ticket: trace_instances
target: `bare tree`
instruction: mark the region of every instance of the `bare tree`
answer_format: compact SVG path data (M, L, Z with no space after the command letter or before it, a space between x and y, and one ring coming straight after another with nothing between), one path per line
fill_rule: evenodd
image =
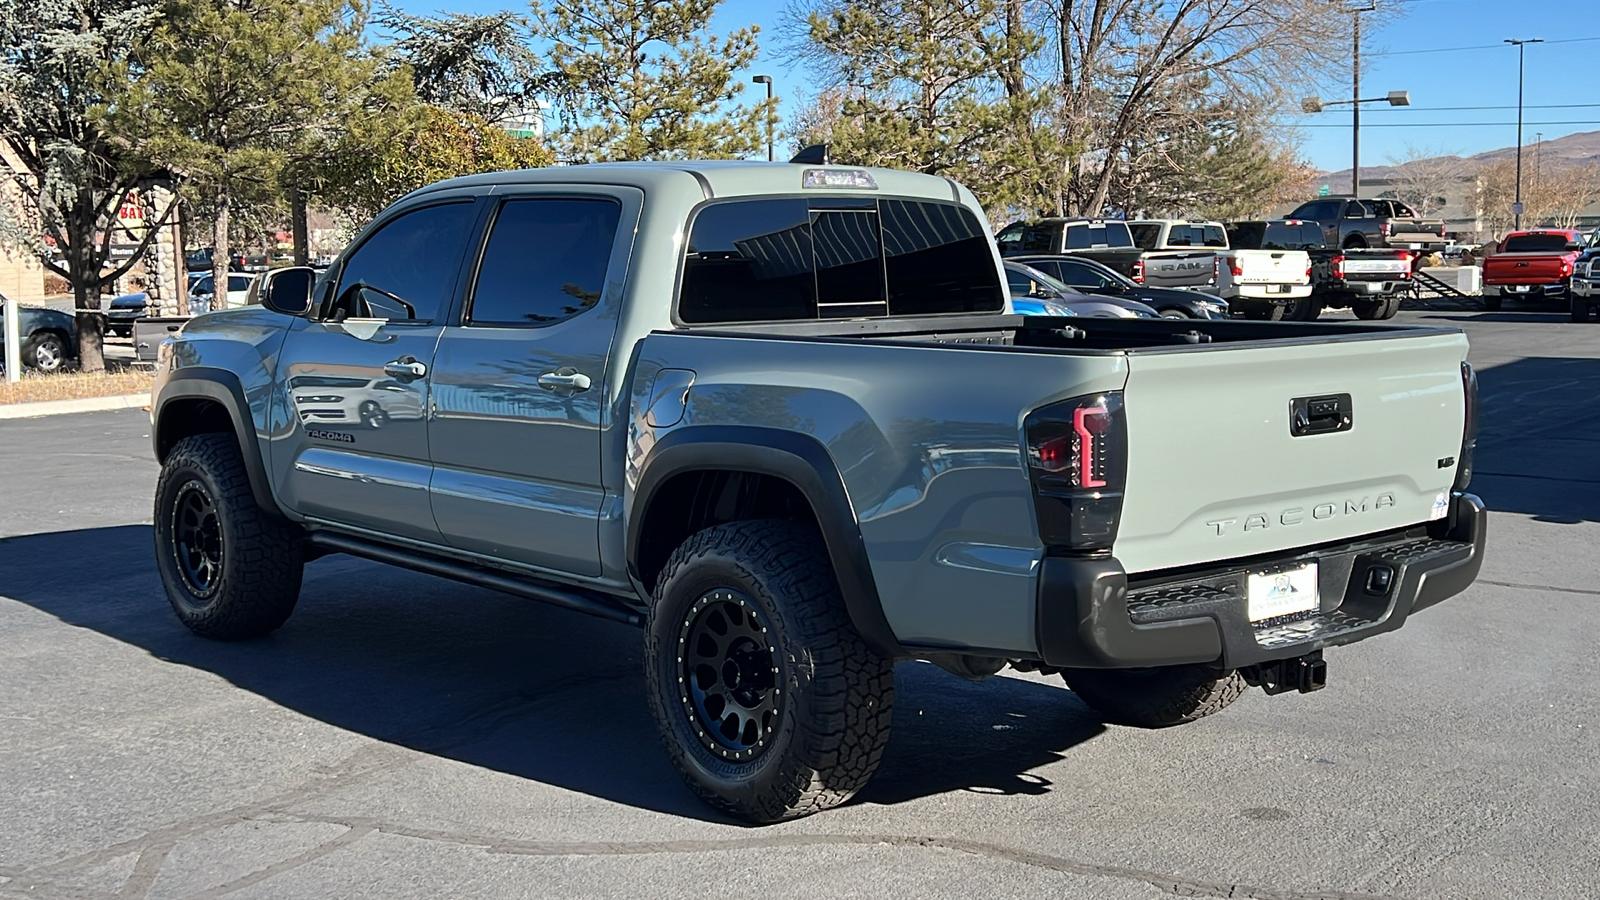
M1535 198L1538 205L1534 209L1538 216L1537 221L1559 228L1575 228L1586 207L1600 200L1600 165L1589 162L1582 164L1570 164L1557 167L1547 165L1536 183Z
M1419 147L1406 143L1403 153L1386 157L1395 170L1391 177L1397 197L1412 207L1419 215L1428 216L1440 212L1447 204L1449 196L1463 184L1470 181L1469 163L1457 154L1431 147Z

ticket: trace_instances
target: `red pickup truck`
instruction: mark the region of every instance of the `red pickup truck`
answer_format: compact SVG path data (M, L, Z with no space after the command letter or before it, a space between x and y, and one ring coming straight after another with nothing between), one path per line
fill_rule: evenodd
M1483 261L1483 297L1486 310L1500 310L1506 298L1526 299L1541 298L1566 302L1570 295L1570 284L1576 261L1584 249L1583 237L1574 230L1536 230L1511 233L1504 238L1499 251Z

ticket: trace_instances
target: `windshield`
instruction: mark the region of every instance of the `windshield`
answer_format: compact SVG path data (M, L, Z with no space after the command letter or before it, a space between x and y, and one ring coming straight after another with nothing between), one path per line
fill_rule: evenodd
M1557 252L1565 250L1571 240L1569 236L1561 233L1541 233L1537 234L1523 234L1510 236L1505 240L1502 251L1506 253L1525 252Z

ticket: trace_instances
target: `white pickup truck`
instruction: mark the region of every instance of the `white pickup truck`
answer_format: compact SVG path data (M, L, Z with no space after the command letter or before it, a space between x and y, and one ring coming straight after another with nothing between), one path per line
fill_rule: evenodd
M1128 224L1135 243L1146 252L1142 262L1142 283L1153 287L1205 289L1215 285L1219 267L1216 254L1228 249L1228 240L1222 223L1204 220L1153 219L1132 221Z
M1307 252L1299 250L1229 248L1217 251L1217 276L1215 285L1200 289L1225 299L1235 313L1249 319L1280 320L1295 302L1310 296L1313 291L1311 258Z

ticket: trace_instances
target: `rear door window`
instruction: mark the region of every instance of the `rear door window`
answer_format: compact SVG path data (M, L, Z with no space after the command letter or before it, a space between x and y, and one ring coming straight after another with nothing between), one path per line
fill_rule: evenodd
M1224 230L1220 225L1208 225L1201 228L1200 245L1209 248L1224 249L1228 246Z
M1059 222L1041 222L1026 225L1022 235L1020 249L1024 252L1055 252L1057 239L1063 224Z
M535 326L552 324L582 313L597 304L602 295L621 210L619 203L608 199L544 198L506 200L496 215L474 285L467 322L479 326Z

